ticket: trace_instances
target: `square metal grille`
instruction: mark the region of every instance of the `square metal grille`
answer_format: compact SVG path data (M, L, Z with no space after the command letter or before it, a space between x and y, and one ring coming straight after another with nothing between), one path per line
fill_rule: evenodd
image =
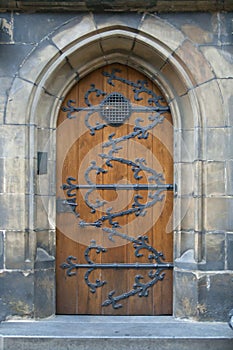
M101 104L101 114L104 119L110 124L123 124L126 119L130 117L131 111L131 107L130 103L122 94L116 93L110 93L104 100Z

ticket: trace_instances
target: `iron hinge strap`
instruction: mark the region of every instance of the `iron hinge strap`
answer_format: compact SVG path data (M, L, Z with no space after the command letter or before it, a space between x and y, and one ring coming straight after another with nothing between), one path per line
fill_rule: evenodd
M154 263L156 264L150 263L99 263L95 264L72 264L72 267L77 269L81 268L94 269L156 269L160 268L165 269L173 269L173 267L174 267L172 263ZM64 265L64 263L60 266L64 269L67 268L66 263ZM73 257L69 257L68 259L73 259Z
M168 190L173 190L175 186L172 184L163 184L159 185L155 184L89 184L78 184L73 186L73 188L80 189L87 189L106 190L137 190L135 191L144 190L165 190L170 191Z

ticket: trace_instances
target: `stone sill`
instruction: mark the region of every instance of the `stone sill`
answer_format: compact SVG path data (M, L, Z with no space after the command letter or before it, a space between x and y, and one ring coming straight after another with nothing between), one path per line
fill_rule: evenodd
M55 12L74 11L78 12L83 11L105 12L109 11L116 12L124 12L128 11L133 12L184 12L207 11L233 11L233 4L232 0L196 0L198 1L190 0L146 0L86 0L82 1L78 0L72 0L68 1L60 0L49 0L51 1L43 0L26 1L8 0L1 0L0 11L9 11L13 10L26 12L27 11L32 12L55 11Z

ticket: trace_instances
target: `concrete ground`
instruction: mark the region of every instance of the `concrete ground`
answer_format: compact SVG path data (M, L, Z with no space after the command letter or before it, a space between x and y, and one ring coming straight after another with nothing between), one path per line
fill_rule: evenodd
M56 316L56 317L40 321L22 320L13 320L1 323L0 328L0 350L89 350L96 350L100 349L113 350L122 350L139 349L148 350L152 349L193 350L191 349L200 350L204 349L219 350L233 350L233 332L226 323L195 322L175 319L172 317L158 317L136 316L127 317L123 316Z

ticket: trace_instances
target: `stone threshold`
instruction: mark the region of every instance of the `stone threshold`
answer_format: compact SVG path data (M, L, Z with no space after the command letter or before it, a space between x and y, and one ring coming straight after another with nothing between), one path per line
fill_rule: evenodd
M56 316L51 318L37 321L33 320L13 320L5 321L0 324L0 350L64 350L68 349L77 350L121 350L140 349L147 350L160 348L164 349L181 350L185 349L192 350L194 349L203 350L209 349L214 350L233 350L233 332L229 327L227 323L207 322L196 322L177 319L168 316L151 317L145 316Z

